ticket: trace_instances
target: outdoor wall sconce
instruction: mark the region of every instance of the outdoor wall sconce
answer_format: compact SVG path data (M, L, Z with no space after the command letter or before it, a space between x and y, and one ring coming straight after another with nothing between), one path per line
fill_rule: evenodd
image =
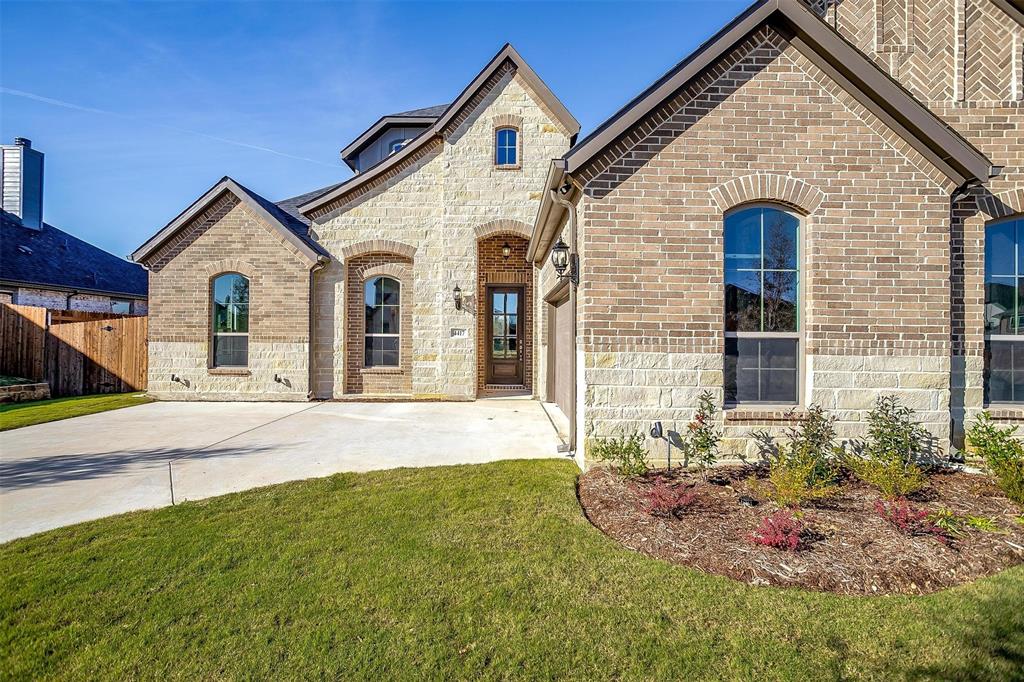
M569 247L560 236L558 241L552 249L551 256L551 262L555 269L557 275L560 279L568 277L574 285L579 285L578 268L577 264L578 260L576 254L570 254Z
M510 257L511 253L511 247L507 241L502 244L502 257L506 260Z
M456 310L462 310L463 296L461 288L457 284L453 290L452 294Z

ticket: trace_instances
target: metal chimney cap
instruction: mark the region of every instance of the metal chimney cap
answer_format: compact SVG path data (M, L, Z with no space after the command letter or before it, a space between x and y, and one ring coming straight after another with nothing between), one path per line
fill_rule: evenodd
M30 139L22 137L14 137L14 145L22 146L30 149L32 144Z

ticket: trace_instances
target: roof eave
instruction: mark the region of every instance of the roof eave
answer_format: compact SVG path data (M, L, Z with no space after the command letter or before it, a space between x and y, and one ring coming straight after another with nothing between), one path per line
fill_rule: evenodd
M229 177L225 176L155 235L132 253L131 257L134 262L139 263L150 256L162 246L182 228L225 192L231 192L251 210L284 237L310 265L321 262L323 256L304 242L290 229L253 200L250 194Z
M297 207L298 212L306 214L333 201L394 167L430 141L441 135L445 128L497 68L507 59L515 64L518 72L565 127L573 138L580 131L580 124L512 46L506 43L460 94L428 128L410 143L378 164L352 178L331 192Z
M684 60L652 85L566 154L567 172L574 173L631 129L662 102L695 78L759 26L768 22L786 31L791 43L807 56L930 161L957 186L973 179L985 183L993 174L992 162L944 123L863 54L797 0L762 0L750 7Z
M402 117L389 115L381 118L340 152L342 159L355 170L354 166L348 161L360 152L382 132L388 128L403 125L420 125L429 126L435 121L437 117Z
M547 174L541 199L533 225L527 251L527 260L541 267L550 250L555 236L567 220L567 208L551 200L551 192L559 190L569 178L566 172L566 165L564 159L553 159ZM573 202L578 200L579 194L574 186L567 199Z

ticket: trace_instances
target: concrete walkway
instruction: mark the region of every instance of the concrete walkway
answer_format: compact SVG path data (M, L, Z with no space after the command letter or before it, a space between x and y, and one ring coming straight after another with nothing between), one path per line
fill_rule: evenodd
M337 472L486 462L504 459L558 457L559 438L539 403L521 398L458 403L156 403L13 430L0 433L0 542L61 526L132 510L167 506L173 502L178 503L281 482L329 475Z

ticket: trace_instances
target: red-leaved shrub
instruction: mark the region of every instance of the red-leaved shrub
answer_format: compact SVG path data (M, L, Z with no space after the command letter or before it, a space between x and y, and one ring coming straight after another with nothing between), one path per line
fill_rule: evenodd
M780 510L769 516L763 518L759 526L749 538L753 543L775 548L786 551L794 551L799 547L801 534L804 529L803 524L789 510Z
M927 509L914 507L906 498L898 498L892 501L876 500L874 506L877 513L902 533L913 536L922 535L933 535L940 543L947 544L949 540L944 530L933 523L929 518L930 513Z
M658 481L646 492L642 506L645 512L652 515L666 517L679 513L689 507L697 500L698 496L696 492L689 488L672 486L663 481Z

